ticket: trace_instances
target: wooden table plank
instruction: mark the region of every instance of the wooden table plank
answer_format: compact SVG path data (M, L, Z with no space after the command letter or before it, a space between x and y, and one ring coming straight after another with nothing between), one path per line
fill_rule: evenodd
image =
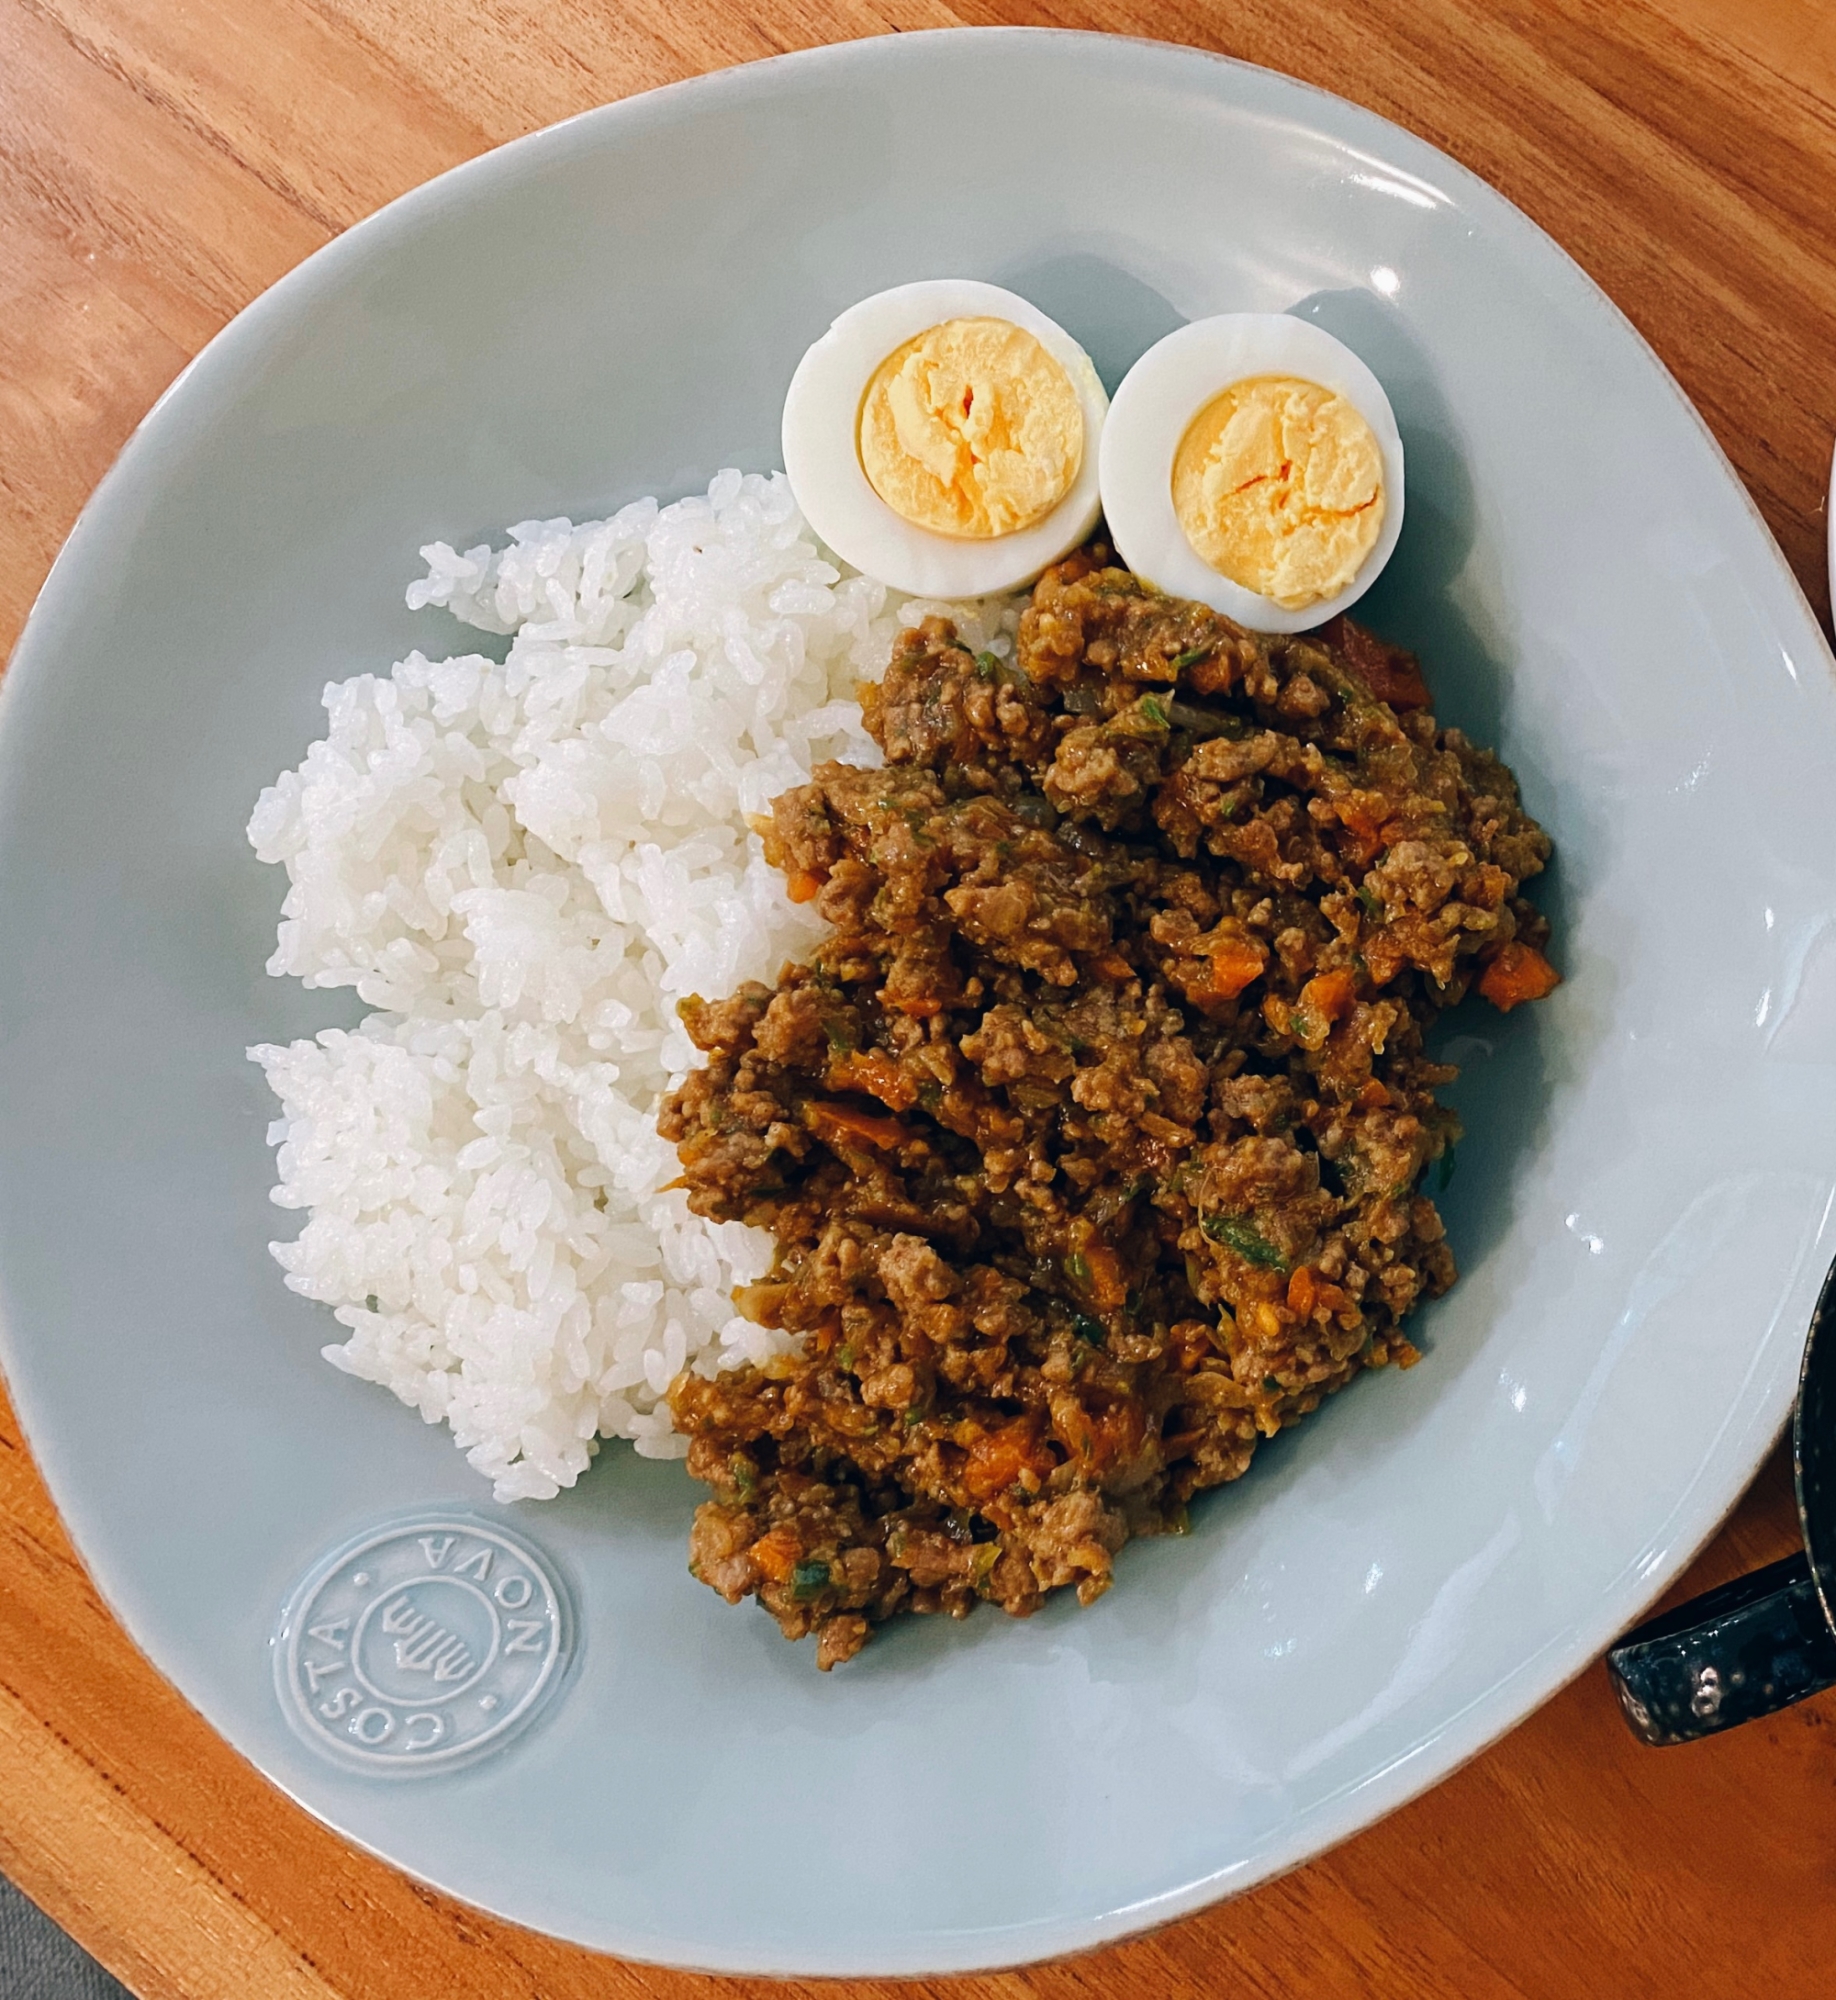
M1836 397L1836 10L1800 0L1121 0L1109 7L912 0L561 0L440 6L437 0L0 0L0 647L8 646L80 503L159 389L235 310L332 234L448 164L588 105L718 65L853 34L1014 20L1158 35L1273 64L1394 116L1492 180L1555 234L1617 299L1694 396L1822 609L1823 490ZM1836 1924L1811 1920L1836 1888L1836 1696L1684 1752L1645 1753L1624 1732L1598 1669L1426 1798L1322 1860L1215 1911L1093 1957L988 1979L779 1988L626 1967L478 1916L343 1845L252 1773L135 1653L88 1585L0 1396L0 1864L142 1994L161 2000L337 1994L349 2000L591 1995L924 1994L967 2000L1248 1995L1607 1996L1690 1990L1808 1994L1836 1988ZM1701 1588L1795 1545L1789 1479L1778 1455L1688 1582Z

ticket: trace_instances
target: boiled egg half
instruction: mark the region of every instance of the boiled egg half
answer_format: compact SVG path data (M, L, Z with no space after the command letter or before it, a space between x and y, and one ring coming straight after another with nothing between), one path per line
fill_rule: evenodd
M1088 355L1058 324L1014 292L974 280L929 280L874 294L843 313L803 357L786 395L782 432L784 464L796 500L816 534L844 560L896 589L928 597L970 598L1020 587L1087 538L1099 517L1099 449L1109 402Z
M1282 633L1311 629L1351 606L1373 583L1395 548L1404 514L1404 455L1390 403L1375 375L1348 347L1312 323L1279 314L1229 314L1189 323L1148 349L1118 387L1099 452L1101 501L1116 551L1135 573L1165 592L1203 602L1254 631Z

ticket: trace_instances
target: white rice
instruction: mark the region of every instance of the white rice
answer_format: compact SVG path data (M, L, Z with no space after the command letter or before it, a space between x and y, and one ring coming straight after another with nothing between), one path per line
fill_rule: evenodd
M898 627L943 610L973 647L1011 650L1016 600L946 606L902 599L830 557L800 518L784 478L725 471L702 499L635 502L604 523L523 522L503 550L429 545L408 605L441 607L478 630L513 635L507 659L408 656L387 678L365 674L325 689L329 733L260 797L248 830L255 851L291 879L270 971L318 987L352 986L373 1011L356 1030L251 1050L280 1099L277 1205L308 1212L299 1238L271 1246L292 1290L331 1306L350 1337L325 1357L442 1422L501 1499L551 1497L586 1469L601 1437L629 1437L649 1457L681 1454L662 1396L675 1373L765 1357L778 1337L734 1315L729 1290L768 1268L768 1236L691 1217L654 1124L658 1097L697 1060L674 1012L679 998L771 978L821 934L814 915L790 904L745 821L826 757L877 763L852 691L879 675Z

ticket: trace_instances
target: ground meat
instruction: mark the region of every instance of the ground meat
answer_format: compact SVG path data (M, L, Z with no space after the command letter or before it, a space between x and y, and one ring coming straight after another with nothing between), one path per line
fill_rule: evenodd
M899 1611L1031 1610L1060 1586L1093 1600L1130 1536L1181 1531L1192 1495L1242 1474L1256 1446L1366 1368L1417 1359L1402 1321L1456 1275L1425 1180L1459 1132L1433 1093L1455 1074L1426 1056L1423 1030L1474 983L1502 1006L1547 991L1546 924L1518 892L1551 851L1501 763L1435 724L1415 661L1343 619L1309 637L1265 638L1148 588L1093 548L1045 575L1023 619L1014 663L969 654L940 619L909 633L863 708L887 767L825 766L773 806L765 851L833 928L806 965L682 1013L707 1062L670 1097L661 1116L695 1212L773 1231L776 1268L735 1301L745 1314L801 1337L778 1360L672 1385L670 1408L711 1497L696 1513L690 1568L732 1602L753 1595L830 1668Z

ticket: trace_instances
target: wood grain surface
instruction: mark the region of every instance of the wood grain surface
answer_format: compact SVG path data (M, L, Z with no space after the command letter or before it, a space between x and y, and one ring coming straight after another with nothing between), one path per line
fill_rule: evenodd
M1093 27L1191 43L1286 69L1393 117L1491 180L1554 234L1627 311L1699 403L1825 617L1823 499L1836 399L1836 6L1815 0L1123 0L1107 7L897 0L0 0L0 651L7 650L76 511L144 410L233 312L320 244L396 194L479 151L580 109L685 75L825 40L960 23ZM1213 1994L1618 2000L1649 1994L1820 1996L1836 1992L1836 1694L1706 1744L1658 1754L1633 1744L1596 1667L1498 1746L1424 1798L1307 1869L1148 1938L1059 1965L963 1981L811 1987L838 2000L901 1992L969 2000L1171 2000ZM245 1766L138 1655L95 1596L0 1396L0 1866L147 2000L462 2000L738 1996L803 1990L624 1966L482 1917L344 1846ZM1777 1455L1685 1587L1702 1588L1796 1545L1788 1475Z

